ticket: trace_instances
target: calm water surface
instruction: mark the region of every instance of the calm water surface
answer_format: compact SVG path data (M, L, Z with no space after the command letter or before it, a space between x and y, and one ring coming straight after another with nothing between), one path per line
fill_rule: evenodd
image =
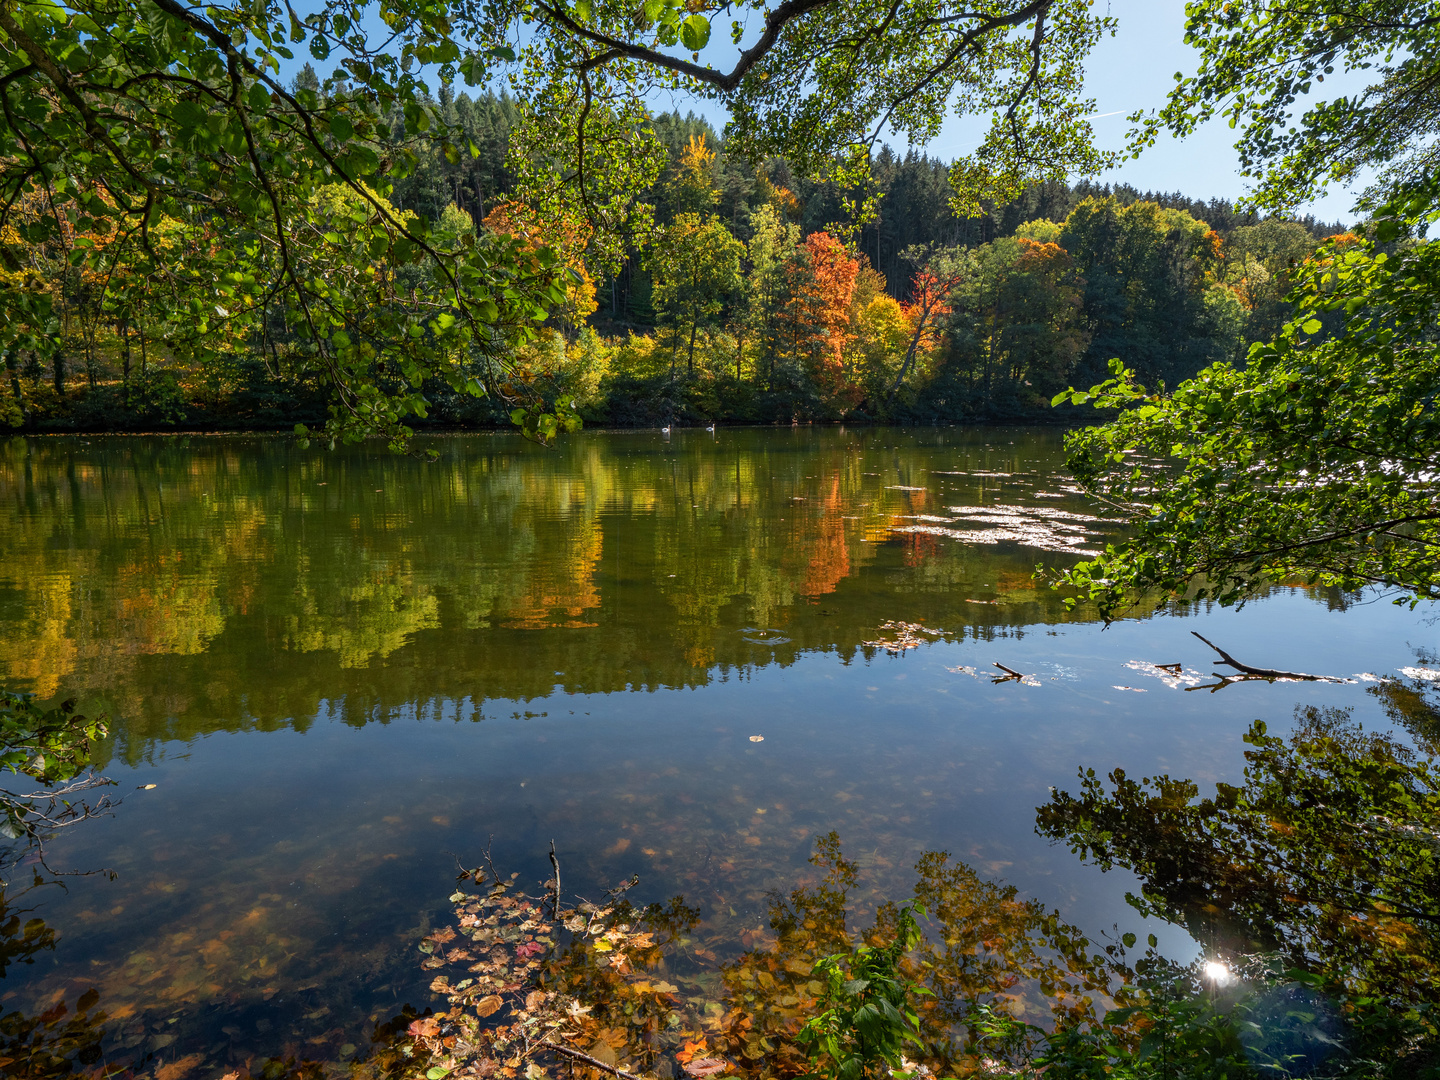
M31 867L9 889L9 903L57 932L57 946L0 973L0 1011L36 1012L95 987L108 1017L106 1055L179 1080L286 1054L333 1062L364 1056L368 1032L404 1004L433 1004L414 943L447 908L456 857L473 866L493 836L494 860L534 881L549 875L548 841L556 839L568 890L591 897L633 872L647 901L683 894L703 911L702 933L737 950L763 926L767 891L788 889L804 870L814 836L834 829L865 873L862 898L908 896L919 854L938 848L1058 910L1088 932L1155 930L1178 956L1196 947L1179 931L1144 926L1123 901L1133 877L1095 872L1033 834L1034 808L1083 767L1233 780L1243 768L1241 736L1256 717L1283 731L1296 704L1341 705L1378 727L1385 716L1370 688L1440 640L1424 613L1283 589L1239 612L1177 607L1103 629L1086 610L1071 613L1031 575L1096 549L1115 528L1068 484L1057 433L1043 430L727 430L583 434L547 451L509 435L434 438L431 464L362 450L317 451L280 437L13 439L0 447L0 682L54 699L71 696L113 718L101 763L126 797L113 816L72 829L49 849L54 868L114 870L21 892ZM1348 684L1238 684L1212 694L1165 682L1148 663L1184 663L1190 684L1216 670L1194 628L1254 664L1358 677ZM993 683L998 661L1028 678Z

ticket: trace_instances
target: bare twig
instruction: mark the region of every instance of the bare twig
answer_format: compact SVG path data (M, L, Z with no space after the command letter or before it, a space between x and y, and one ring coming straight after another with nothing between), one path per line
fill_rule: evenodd
M491 848L493 844L493 833L489 838L483 854L486 864L489 868L492 879L496 884L500 884L502 880L495 867L491 858Z
M994 662L994 666L1000 669L1007 674L1002 679L1011 679L1022 680L1026 677L1021 673L998 662Z
M560 870L554 840L551 839L549 857L554 869L554 886L552 910L553 917L558 921L561 890L561 881Z
M553 1043L542 1041L536 1048L551 1050L588 1064L612 1074L620 1080L641 1080L643 1079L620 1069L586 1053Z
M626 892L638 884L640 880L638 875L632 875L630 878L622 882L612 889L607 890L606 895L612 900L618 900Z

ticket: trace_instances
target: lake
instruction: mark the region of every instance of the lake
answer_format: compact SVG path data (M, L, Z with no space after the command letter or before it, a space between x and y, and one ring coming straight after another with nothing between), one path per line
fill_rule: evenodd
M447 914L457 866L490 857L525 883L548 880L553 838L569 893L593 898L633 874L644 902L682 895L700 912L699 934L728 956L763 939L768 898L805 879L815 836L834 831L860 870L856 916L914 891L916 859L936 849L1056 911L1088 934L1152 931L1181 960L1203 947L1175 928L1145 924L1124 901L1134 877L1100 873L1034 834L1035 808L1085 768L1192 777L1203 785L1240 776L1244 733L1257 717L1284 732L1297 705L1348 706L1366 725L1389 727L1375 680L1398 675L1440 640L1428 612L1285 587L1238 611L1178 603L1105 627L1033 577L1099 549L1119 528L1066 479L1060 433L1043 429L799 429L581 433L548 450L506 433L419 438L434 462L262 436L9 439L0 449L0 684L109 714L111 730L98 761L124 798L111 815L73 827L49 844L48 865L11 871L9 913L45 922L55 945L0 970L0 1011L34 1015L94 988L107 1015L104 1055L162 1080L206 1079L272 1059L362 1060L377 1022L438 1000L415 961L417 941ZM1348 677L1345 683L1238 683L1207 693L1215 658L1195 629L1249 664Z

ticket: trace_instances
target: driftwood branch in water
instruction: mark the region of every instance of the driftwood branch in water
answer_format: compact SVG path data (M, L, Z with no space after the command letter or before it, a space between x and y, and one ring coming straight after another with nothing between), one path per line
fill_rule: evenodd
M1023 679L1025 675L998 662L994 662L994 666L1007 673L1007 677L1017 679Z
M586 1053L553 1043L547 1042L541 1042L536 1049L551 1050L593 1066L622 1080L641 1080L643 1079L620 1069Z
M1192 630L1193 635L1216 651L1221 658L1217 663L1230 666L1245 676L1266 679L1283 679L1307 681L1320 681L1337 682L1344 681L1332 677L1252 667L1235 660L1232 656L1197 632Z

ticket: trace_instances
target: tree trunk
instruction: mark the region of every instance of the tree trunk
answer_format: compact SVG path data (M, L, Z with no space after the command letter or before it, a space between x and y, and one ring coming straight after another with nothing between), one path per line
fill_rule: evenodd
M122 368L122 385L127 403L129 399L129 379L132 359L128 328L128 320L122 319L119 324L118 328L121 340Z
M53 358L53 385L57 396L64 397L66 376L66 363L63 350L58 348Z
M9 374L11 387L18 406L24 411L24 400L21 383L17 352L8 349L5 353L5 366Z
M694 354L696 338L698 330L698 321L692 323L692 329L689 342L688 355L687 361L688 373L692 379L694 375Z
M892 405L896 395L912 363L918 352L918 344L921 339L933 305L922 306L920 317L900 369L887 397L886 404L887 411Z

